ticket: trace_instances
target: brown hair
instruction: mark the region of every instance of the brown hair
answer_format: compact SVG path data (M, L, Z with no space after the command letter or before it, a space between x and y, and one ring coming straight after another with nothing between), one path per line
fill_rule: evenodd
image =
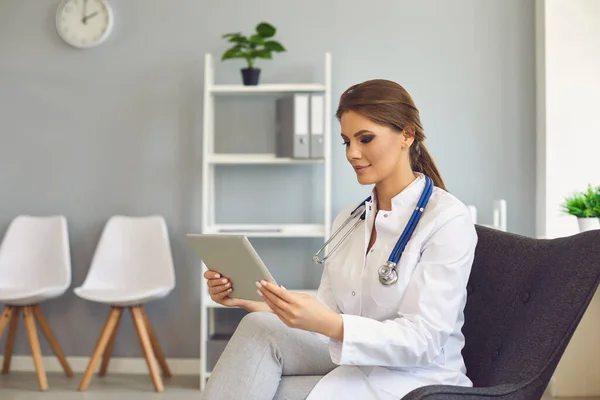
M339 104L336 114L337 119L341 120L342 115L348 111L354 111L368 118L375 123L386 126L400 132L407 126L413 126L415 130L414 140L410 150L410 162L413 170L424 174L432 178L434 185L447 190L433 159L423 143L425 137L418 110L415 105L411 96L402 86L393 81L381 79L374 79L351 86L341 95Z

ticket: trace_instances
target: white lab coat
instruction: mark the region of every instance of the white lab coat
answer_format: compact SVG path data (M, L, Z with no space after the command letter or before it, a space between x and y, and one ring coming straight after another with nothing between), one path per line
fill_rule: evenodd
M435 187L425 211L403 253L397 268L399 277L395 285L383 286L378 279L378 268L385 263L409 219L425 185L424 176L418 173L418 178L392 200L392 210L377 212L375 199L367 204L366 220L342 243L325 263L317 299L343 316L343 343L320 335L327 342L332 361L339 366L321 379L309 396L308 400L335 399L398 399L417 387L435 384L473 386L467 377L461 351L464 345L464 338L461 330L464 320L463 311L466 300L466 286L470 273L477 241L477 235L467 207L455 197L442 189ZM354 204L341 211L331 225L334 233L357 205ZM328 246L328 250L333 248L356 220L352 220ZM376 226L377 237L372 249L366 254L373 222Z

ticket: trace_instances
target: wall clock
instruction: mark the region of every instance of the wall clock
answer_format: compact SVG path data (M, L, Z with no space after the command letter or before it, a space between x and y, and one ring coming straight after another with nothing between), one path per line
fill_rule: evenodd
M98 45L104 42L109 36L112 30L114 17L113 12L108 0L61 0L57 10L56 19L56 24L57 30L61 38L68 44L77 48L90 48Z

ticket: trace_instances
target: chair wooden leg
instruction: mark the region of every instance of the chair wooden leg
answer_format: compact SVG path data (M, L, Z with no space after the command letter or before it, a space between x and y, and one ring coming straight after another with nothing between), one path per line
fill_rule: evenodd
M142 347L153 384L156 392L162 392L164 389L162 381L159 372L152 346L146 326L142 311L140 306L136 306L130 308L134 324Z
M172 376L171 372L157 337L153 329L149 319L143 307L140 307L140 310L144 319L146 327L152 346L155 355L163 373L164 377L171 378Z
M0 317L0 338L1 338L4 331L4 330L11 319L11 315L12 316L14 311L14 307L10 306L5 306Z
M42 331L64 371L67 377L73 377L74 373L71 368L64 353L63 352L58 342L51 329L49 324L44 315L39 305L37 305L32 307L33 312L36 319Z
M102 360L98 376L103 377L106 375L109 363L114 347L116 340L118 330L122 314L122 311L118 316L113 332L105 350L102 357Z
M39 384L40 390L48 390L48 385L47 378L43 363L40 345L36 329L33 307L31 306L25 306L23 310L25 325L31 349L34 363Z
M92 355L83 376L79 386L79 391L85 391L88 387L95 369L99 361L101 356L104 352L111 337L118 321L123 311L123 308L117 307L112 307L107 318L103 329L98 339Z
M2 374L8 374L10 370L10 366L12 358L13 351L16 340L16 336L18 328L19 316L22 307L13 307L12 315L10 319L10 324L7 339L5 345L3 365L2 370Z
M12 317L14 316L15 312L15 307L6 305L8 306L5 306L0 315L0 340L7 325L12 321ZM5 350L4 361L5 366L7 361L6 355L7 355L6 351ZM9 332L9 337L10 335L10 330Z

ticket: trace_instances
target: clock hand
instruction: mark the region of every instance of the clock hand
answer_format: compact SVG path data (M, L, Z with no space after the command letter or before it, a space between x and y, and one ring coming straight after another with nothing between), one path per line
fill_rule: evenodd
M86 15L83 20L84 24L87 23L87 20L90 19L98 14L98 11L96 11L89 15Z
M83 0L82 18L83 25L84 24L86 24L87 20L86 16L87 12L87 0Z

